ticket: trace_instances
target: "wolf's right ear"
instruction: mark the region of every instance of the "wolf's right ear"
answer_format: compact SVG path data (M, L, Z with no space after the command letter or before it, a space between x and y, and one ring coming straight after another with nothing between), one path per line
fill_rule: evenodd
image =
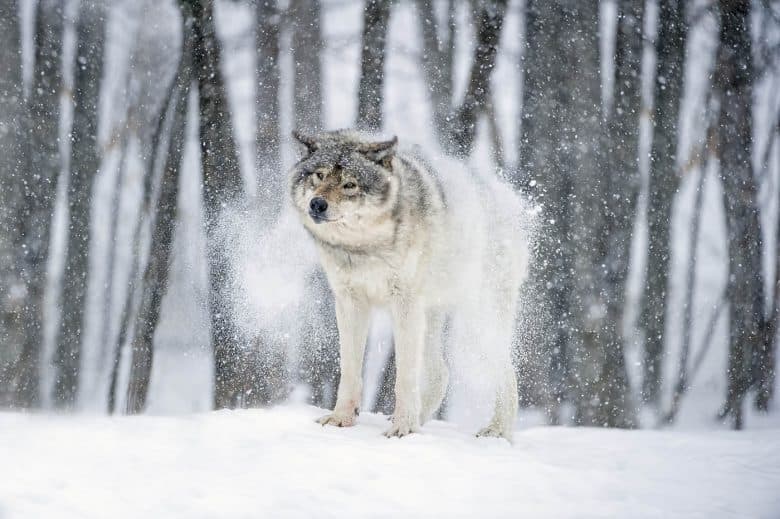
M303 134L296 130L295 129L292 133L293 138L306 147L308 153L312 153L316 151L320 148L320 144L313 137Z
M397 150L398 140L396 135L391 140L382 142L375 142L363 144L357 150L365 155L368 159L380 164L386 168L391 170L392 159Z

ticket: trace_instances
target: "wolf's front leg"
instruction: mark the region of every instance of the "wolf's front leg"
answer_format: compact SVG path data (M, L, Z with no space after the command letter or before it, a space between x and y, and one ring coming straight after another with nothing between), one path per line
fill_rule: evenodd
M417 298L399 297L393 301L391 309L394 323L395 350L396 360L395 408L392 420L392 425L384 434L389 437L402 437L412 432L419 430L420 424L421 397L420 390L420 375L422 367L425 331L425 312Z
M362 394L362 370L364 351L368 332L369 320L369 307L366 300L349 291L334 290L340 345L340 379L335 407L332 413L324 416L317 421L321 424L345 427L354 425L359 410Z

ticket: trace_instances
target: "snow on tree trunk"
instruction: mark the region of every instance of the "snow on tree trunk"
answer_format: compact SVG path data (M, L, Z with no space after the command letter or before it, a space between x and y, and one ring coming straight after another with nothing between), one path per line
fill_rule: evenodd
M307 276L307 300L312 302L312 306L316 311L304 312L302 329L298 369L301 381L307 384L311 391L309 402L313 405L331 409L335 403L336 392L340 373L339 358L339 341L335 309L335 301L324 271L320 268L316 268Z
M607 311L600 316L597 337L605 354L598 392L600 423L619 426L636 426L627 378L622 327L624 318L626 285L639 188L639 123L641 108L641 67L644 0L621 0L618 4L618 23L615 47L615 75L612 110L608 117L605 135L606 139L605 160L610 166L600 168L601 176L596 183L597 198L601 211L601 228L596 229L598 244L592 268L597 275L599 305Z
M55 406L62 408L74 407L77 393L89 265L88 258L90 239L90 219L93 183L100 165L100 156L97 139L98 125L98 112L103 65L105 14L103 1L84 1L80 2L77 29L76 56L74 82L74 112L71 132L72 152L67 194L68 215L67 238L67 248L61 296L61 320L55 354Z
M639 62L641 42L641 4L620 4L621 16L617 44L615 112L606 125L602 115L597 2L529 2L527 6L524 92L520 166L521 183L542 207L541 228L531 275L532 291L539 300L532 304L539 308L534 341L543 345L549 361L549 378L540 389L552 424L561 420L559 404L568 398L575 406L572 418L575 424L629 427L634 425L620 326L637 189L637 150L639 103ZM608 161L602 147L610 151Z
M280 111L279 100L280 80L279 49L280 41L280 15L276 0L256 0L255 7L257 20L256 27L256 64L255 75L256 101L255 105L256 117L256 164L258 175L258 199L268 221L272 221L276 219L281 209L283 200L279 193L283 193L284 176L281 171L280 144L281 140L279 119Z
M426 78L434 116L434 127L443 149L449 154L460 157L467 157L472 151L476 137L478 117L484 113L490 100L490 81L495 64L508 0L493 0L471 4L476 36L464 97L457 106L453 101L453 79L452 68L454 48L454 3L447 3L447 38L442 38L434 3L430 0L417 0L423 43L421 62Z
M230 315L229 270L228 252L221 248L218 233L218 222L222 209L229 204L241 201L243 189L226 90L221 68L221 51L215 28L213 0L182 0L185 16L191 16L194 34L193 63L199 94L199 127L207 249L207 259L209 266L209 308L211 328L211 343L214 353L215 385L214 404L216 408L241 406L254 381L247 376L243 368L246 349L241 347Z
M433 115L434 128L441 139L448 133L449 125L448 119L451 115L453 88L453 69L455 42L455 4L453 0L447 1L446 22L442 31L433 0L415 0L417 8L421 31L423 47L421 57L421 65L426 78Z
M562 167L568 170L572 183L569 218L574 227L570 245L577 252L573 254L574 290L570 303L569 325L574 332L569 347L569 360L572 389L571 396L575 409L574 423L582 425L613 426L623 427L633 425L627 400L627 385L622 346L614 323L608 323L605 276L605 263L610 260L606 232L612 222L608 210L623 203L614 199L610 189L611 177L601 140L602 132L601 80L599 64L598 2L578 2L562 3L565 34L563 40L567 70L566 89L561 108L563 126L559 143Z
M773 296L771 303L770 313L766 321L763 340L764 344L758 359L757 376L757 392L755 406L761 411L768 412L774 395L776 372L776 358L780 336L777 331L780 327L780 214L778 216L775 233L775 240L774 285L772 290ZM780 120L777 125L780 129Z
M25 359L19 359L24 339L23 307L26 296L21 285L17 251L19 233L22 224L25 184L30 185L32 179L24 178L25 161L22 136L24 128L20 24L17 1L3 1L0 7L0 41L3 51L0 55L0 142L0 224L0 406L13 405L14 380L17 369L26 365Z
M756 184L752 164L753 132L752 103L754 77L750 26L750 0L730 1L721 0L719 4L721 17L720 42L714 81L714 87L720 103L717 146L724 203L726 210L729 262L728 294L730 330L728 364L728 387L723 413L731 416L734 429L742 428L742 405L744 397L752 381L750 372L751 356L756 355L763 346L762 339L764 293L761 256L762 242Z
M570 322L571 302L574 291L574 254L571 233L572 172L562 153L563 131L567 122L567 90L573 86L566 60L571 51L565 43L564 35L571 20L562 7L553 2L529 0L526 6L526 37L524 57L524 78L521 146L519 152L521 182L542 210L535 260L531 262L530 282L533 301L526 305L539 309L529 330L531 343L538 344L544 350L540 355L548 360L548 375L538 388L551 423L559 423L559 406L569 393L569 347L574 332Z
M383 121L383 107L384 69L386 50L386 41L390 15L390 4L382 0L368 0L364 8L360 78L358 93L358 114L356 124L358 128L377 133L382 127Z
M662 377L662 362L664 350L667 318L668 277L670 266L670 226L672 206L679 182L676 164L678 152L678 121L683 90L683 84L687 28L685 9L686 2L679 0L659 0L659 26L656 41L656 73L654 97L655 101L648 199L648 243L646 279L640 322L645 334L645 345L642 387L642 397L645 402L658 406Z
M296 129L308 132L320 130L322 126L322 70L320 58L323 45L321 25L321 8L319 0L292 0L291 5L292 41L292 51L294 75L293 104L293 110Z
M481 3L474 14L477 34L466 91L460 104L450 117L452 124L451 133L445 141L445 146L454 156L467 157L472 151L476 137L478 117L485 111L490 99L490 80L496 63L502 28L507 6L507 0L493 0L493 1Z

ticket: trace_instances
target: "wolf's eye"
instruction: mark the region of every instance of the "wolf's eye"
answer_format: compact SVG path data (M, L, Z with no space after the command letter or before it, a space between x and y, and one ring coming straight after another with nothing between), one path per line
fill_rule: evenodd
M323 180L324 176L324 175L323 171L319 170L318 169L315 174L318 180Z
M357 188L357 187L356 183L352 182L347 182L341 187L346 190L351 190Z

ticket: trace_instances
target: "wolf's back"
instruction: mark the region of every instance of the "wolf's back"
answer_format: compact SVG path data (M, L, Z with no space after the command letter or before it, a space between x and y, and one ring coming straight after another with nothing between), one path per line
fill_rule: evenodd
M446 256L453 264L449 266L457 270L456 279L461 276L483 278L487 274L492 276L501 273L511 274L513 284L525 279L529 260L530 242L534 225L534 220L529 204L506 182L501 179L492 171L481 171L464 165L461 161L446 157L420 157L419 152L411 154L412 161L429 185L434 185L439 193L445 217L432 232L436 241L442 241Z

